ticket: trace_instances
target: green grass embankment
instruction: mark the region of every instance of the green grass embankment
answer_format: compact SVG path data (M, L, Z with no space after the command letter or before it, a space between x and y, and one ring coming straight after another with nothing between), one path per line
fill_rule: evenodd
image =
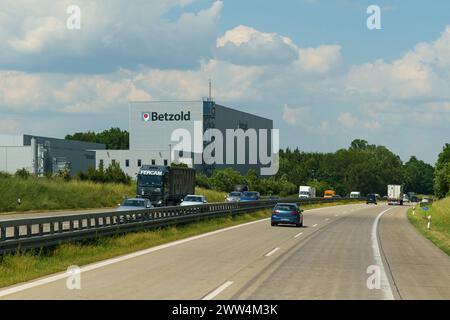
M450 256L450 197L437 201L432 204L428 205L429 211L425 212L419 205L416 206L415 215L413 215L413 209L408 209L408 219L420 232L442 250ZM431 230L427 229L428 217L431 214Z

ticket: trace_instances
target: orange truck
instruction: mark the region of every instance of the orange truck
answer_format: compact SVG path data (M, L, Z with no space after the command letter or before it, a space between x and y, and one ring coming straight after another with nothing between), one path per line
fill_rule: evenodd
M336 192L333 190L325 190L324 194L324 198L332 198L335 194L336 196Z

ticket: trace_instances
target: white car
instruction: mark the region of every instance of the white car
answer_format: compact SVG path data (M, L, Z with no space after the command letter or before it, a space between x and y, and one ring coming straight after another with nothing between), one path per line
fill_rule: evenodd
M201 195L187 195L182 201L180 205L181 206L188 206L199 205L208 203L205 196Z
M153 206L150 201L150 200L142 198L131 198L129 199L125 199L123 203L119 205L119 207L115 210L118 211L127 211L140 210L149 209L153 208Z

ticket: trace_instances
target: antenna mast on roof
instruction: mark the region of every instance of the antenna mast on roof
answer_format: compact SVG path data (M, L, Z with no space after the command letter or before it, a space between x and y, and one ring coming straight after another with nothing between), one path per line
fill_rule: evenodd
M209 95L207 100L211 102L212 100L213 102L212 93L212 81L213 80L209 79Z

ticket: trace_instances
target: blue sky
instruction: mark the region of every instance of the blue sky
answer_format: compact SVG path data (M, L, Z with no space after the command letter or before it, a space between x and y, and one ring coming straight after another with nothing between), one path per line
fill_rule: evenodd
M365 138L370 142L387 146L405 161L413 154L433 165L450 132L450 1L440 0L432 1L392 1L316 0L276 1L138 0L134 1L42 0L37 7L24 0L4 0L0 17L0 133L27 133L61 137L68 133L86 130L102 130L115 125L127 129L128 100L199 99L207 94L208 79L212 77L216 102L272 118L276 127L281 129L282 147L296 147L308 151L331 151L348 146L354 138ZM381 9L382 30L368 30L366 26L366 7L376 3ZM81 29L68 31L66 26L67 6L77 4L81 10Z

